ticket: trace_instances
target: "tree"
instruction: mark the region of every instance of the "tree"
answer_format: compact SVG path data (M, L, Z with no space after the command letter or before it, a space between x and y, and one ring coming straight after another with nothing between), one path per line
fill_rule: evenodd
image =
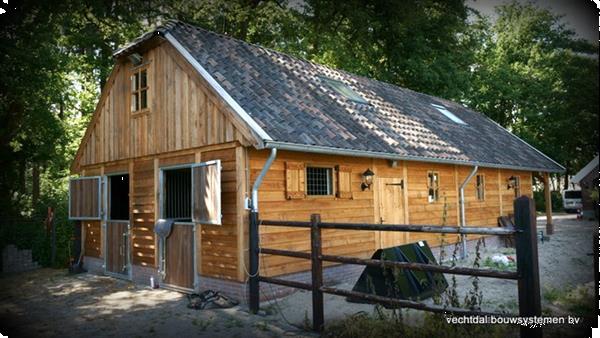
M484 113L566 167L567 171L565 177L575 172L595 155L598 136L598 75L597 47L575 38L573 33L560 23L560 17L532 5L514 2L497 7L498 18L491 27L483 29L483 40L476 55L471 89L464 98L465 103L475 109ZM489 26L484 19L483 26ZM565 179L565 189L569 185Z

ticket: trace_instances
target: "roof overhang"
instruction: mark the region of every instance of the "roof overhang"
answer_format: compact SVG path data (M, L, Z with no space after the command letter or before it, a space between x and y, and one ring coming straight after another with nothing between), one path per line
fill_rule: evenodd
M312 145L308 145L274 141L268 141L264 143L262 148L276 148L279 150L283 150L299 152L305 152L332 155L345 156L374 158L392 160L396 160L433 163L483 167L524 171L558 173L565 171L558 169L552 170L545 168L539 168L523 166L519 166L473 161L450 159L433 157L404 155L380 152L359 150L340 148Z

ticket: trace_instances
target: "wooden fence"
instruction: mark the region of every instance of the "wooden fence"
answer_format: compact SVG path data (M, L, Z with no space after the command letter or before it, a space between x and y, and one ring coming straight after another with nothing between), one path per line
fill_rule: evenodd
M400 308L412 308L431 312L458 315L483 315L504 317L511 316L519 316L526 317L541 316L541 304L538 259L535 206L532 199L523 196L514 200L515 229L492 227L461 227L418 225L398 225L335 223L322 222L319 214L312 214L310 222L260 220L257 212L250 213L250 261L249 304L251 313L257 313L259 308L259 282L268 283L312 291L312 301L313 329L320 332L324 326L323 294L325 293L354 298ZM323 262L330 262L379 267L388 267L453 274L516 280L518 284L518 294L519 314L492 313L459 308L446 307L407 300L387 297L323 286ZM328 255L322 254L321 229L330 229L440 233L490 235L515 235L517 272L497 270L380 260ZM311 253L268 248L259 248L259 225L311 228ZM311 260L311 284L274 277L264 277L259 275L258 262L260 254L267 254L307 259ZM521 337L542 337L542 332L539 326L535 327L521 326Z

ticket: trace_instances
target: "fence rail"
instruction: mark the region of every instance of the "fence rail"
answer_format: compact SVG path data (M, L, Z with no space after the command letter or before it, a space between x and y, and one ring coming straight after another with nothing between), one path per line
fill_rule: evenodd
M257 212L250 212L250 259L249 304L251 312L256 313L259 308L259 283L263 282L312 291L313 329L320 332L324 327L323 294L326 293L398 307L410 308L432 312L459 315L518 316L530 317L541 315L541 304L537 244L535 207L532 199L522 196L514 201L515 220L516 228L511 229L492 227L458 227L427 225L388 225L321 222L320 215L312 214L310 222L264 220L260 220ZM519 314L504 314L445 307L408 300L387 297L323 286L323 262L329 262L377 267L398 268L452 274L515 280L518 282ZM514 235L516 240L517 272L507 271L428 264L370 259L322 254L321 229L333 229L367 231L390 231L487 235ZM300 252L270 248L259 248L259 225L310 228L311 252ZM259 254L284 256L311 260L311 283L286 280L281 278L260 276L258 269ZM542 337L541 329L522 326L521 337Z

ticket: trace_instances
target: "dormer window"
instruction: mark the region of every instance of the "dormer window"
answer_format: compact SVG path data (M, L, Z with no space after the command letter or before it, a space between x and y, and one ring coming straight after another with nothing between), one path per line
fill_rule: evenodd
M142 68L134 71L131 77L131 112L133 113L142 111L148 109L148 89L147 68Z

